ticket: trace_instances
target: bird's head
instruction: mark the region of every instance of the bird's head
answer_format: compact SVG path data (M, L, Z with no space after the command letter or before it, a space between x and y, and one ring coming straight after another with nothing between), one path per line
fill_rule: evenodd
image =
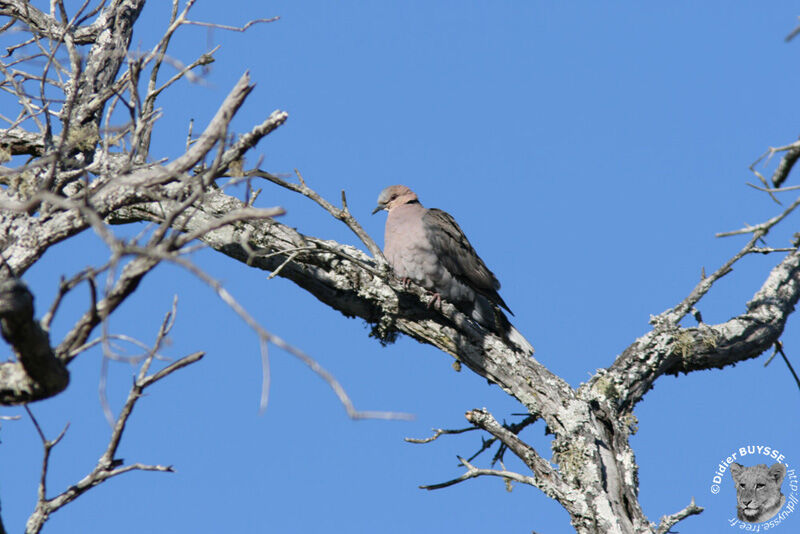
M384 189L380 194L377 201L377 207L371 212L374 214L381 210L388 211L394 207L407 203L418 202L418 196L406 186L402 185L393 185Z

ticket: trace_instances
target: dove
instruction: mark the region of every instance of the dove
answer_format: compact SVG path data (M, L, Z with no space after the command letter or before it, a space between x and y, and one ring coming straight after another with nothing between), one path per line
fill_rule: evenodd
M376 207L372 213L384 210L388 212L385 229L384 254L397 277L405 282L412 280L434 294L432 305L444 298L468 317L485 328L510 341L522 350L532 352L532 347L510 323L501 309L513 314L498 292L501 284L478 255L453 217L442 210L424 208L415 193L405 185L395 185L385 188L379 195Z

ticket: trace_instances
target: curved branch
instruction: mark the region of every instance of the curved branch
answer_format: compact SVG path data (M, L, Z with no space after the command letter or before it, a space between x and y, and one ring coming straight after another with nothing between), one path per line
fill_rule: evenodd
M780 338L788 318L800 298L800 251L796 250L786 256L783 261L772 270L762 286L747 305L747 312L718 325L701 325L697 327L684 329L661 323L653 331L638 339L621 354L607 372L596 375L586 387L602 386L607 389L610 382L620 407L627 410L632 408L652 386L659 376L722 367L756 357L773 345Z
M34 318L33 296L22 281L13 278L0 281L0 328L3 338L11 344L19 362L7 362L0 365L0 404L20 404L56 395L65 389L69 382L69 374L65 367L56 357L50 345L49 336Z
M497 438L528 466L535 475L532 483L546 494L557 499L561 500L568 489L558 472L550 463L539 455L534 448L524 442L513 432L499 423L486 409L468 411L465 416L469 422L485 430Z
M525 484L535 486L535 480L531 477L523 475L518 473L505 470L483 469L477 468L463 458L459 457L458 459L467 470L464 474L457 478L441 483L436 484L419 486L420 489L433 490L440 489L451 486L470 479L482 476L495 476Z

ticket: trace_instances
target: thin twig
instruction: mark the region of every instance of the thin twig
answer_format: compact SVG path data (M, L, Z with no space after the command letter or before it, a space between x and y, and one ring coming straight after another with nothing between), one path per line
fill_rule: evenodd
M270 280L277 276L284 267L295 259L301 252L299 251L295 251L288 255L286 259L273 271L268 275L267 280Z
M182 23L186 25L195 25L199 26L238 32L243 32L255 24L274 22L280 20L280 16L277 16L269 18L264 18L251 20L242 27L238 27L213 23L202 22L187 20Z
M342 190L342 208L337 208L322 197L312 189L306 185L305 181L301 173L295 168L295 172L300 183L296 184L288 182L270 173L257 169L246 173L250 176L256 176L264 178L282 187L301 194L314 201L329 213L335 218L343 222L362 242L377 261L381 262L385 265L386 261L379 247L352 215L347 207L345 194Z
M758 225L747 225L744 229L716 234L716 237L725 237L743 234L752 233L752 237L743 248L727 261L711 275L702 279L682 302L673 308L651 319L651 323L655 324L665 320L671 324L677 324L708 292L716 281L730 272L734 264L743 257L749 254L757 252L763 253L776 252L781 249L760 248L755 246L773 227L784 219L800 205L800 196L780 214ZM787 251L796 250L792 248Z
M800 185L783 187L777 188L771 188L759 186L748 182L746 185L755 189L763 192L774 193L779 193L792 191L800 189Z
M26 527L26 532L34 534L39 532L51 514L71 502L90 489L113 477L135 470L166 472L173 472L172 466L152 465L138 463L122 466L123 460L117 458L117 453L126 425L136 403L142 396L146 388L172 373L199 360L205 355L202 351L184 357L165 368L151 375L145 374L154 356L154 353L144 362L115 423L106 449L90 473L55 497L48 499L45 494L44 482L40 483L39 497L35 510L29 518ZM51 442L50 450L66 432L66 428L57 439ZM42 481L44 481L47 471L46 461L43 468ZM49 451L46 446L46 458L49 458Z
M765 368L772 361L777 354L780 354L789 369L797 384L800 389L800 378L795 371L783 349L783 344L780 340L775 343L775 348L773 354L767 360L764 364Z
M750 253L759 254L767 254L779 252L792 252L797 249L794 247L772 248L774 247L753 247L750 251Z
M750 253L755 245L763 235L759 230L754 235L742 249L718 269L708 277L703 277L688 296L680 304L669 310L650 320L654 325L661 320L666 320L672 324L677 324L708 292L716 281L732 271L732 266L740 259Z
M261 353L262 377L261 399L259 405L259 413L263 414L267 410L271 380L268 342L262 338L259 340Z
M482 476L491 476L500 477L507 480L511 480L532 486L536 485L535 480L529 476L522 475L518 473L505 470L481 469L475 467L463 458L458 457L460 463L468 470L462 475L454 479L441 483L436 484L419 486L420 489L433 490L439 489L451 486L470 479Z
M785 42L789 42L790 41L799 34L800 34L800 25L799 25L793 29L785 38Z
M443 435L453 435L478 430L478 428L473 426L473 427L452 430L448 429L434 429L434 435L430 437L426 438L416 439L418 438L409 438L407 437L403 440L409 443L421 444L425 444L434 441Z
M780 222L800 205L800 197L780 214L764 222L754 226L748 225L741 229L727 232L717 233L715 237L727 237L731 236L751 233L755 234L760 233L760 237L763 237L767 231Z

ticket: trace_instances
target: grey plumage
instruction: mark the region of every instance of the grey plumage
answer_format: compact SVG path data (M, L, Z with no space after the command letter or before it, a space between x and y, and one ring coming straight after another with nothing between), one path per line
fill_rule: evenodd
M442 210L424 208L413 191L402 185L394 185L383 190L378 199L378 204L373 213L383 209L388 211L385 234L384 254L398 278L412 280L455 305L460 311L484 327L511 341L524 350L532 349L526 340L516 331L500 308L511 311L499 294L500 283L478 255L461 229L452 216Z
M427 210L423 217L423 224L429 241L443 267L478 293L486 298L491 302L505 309L513 315L511 311L499 294L500 283L478 255L459 226L450 214L436 208Z

